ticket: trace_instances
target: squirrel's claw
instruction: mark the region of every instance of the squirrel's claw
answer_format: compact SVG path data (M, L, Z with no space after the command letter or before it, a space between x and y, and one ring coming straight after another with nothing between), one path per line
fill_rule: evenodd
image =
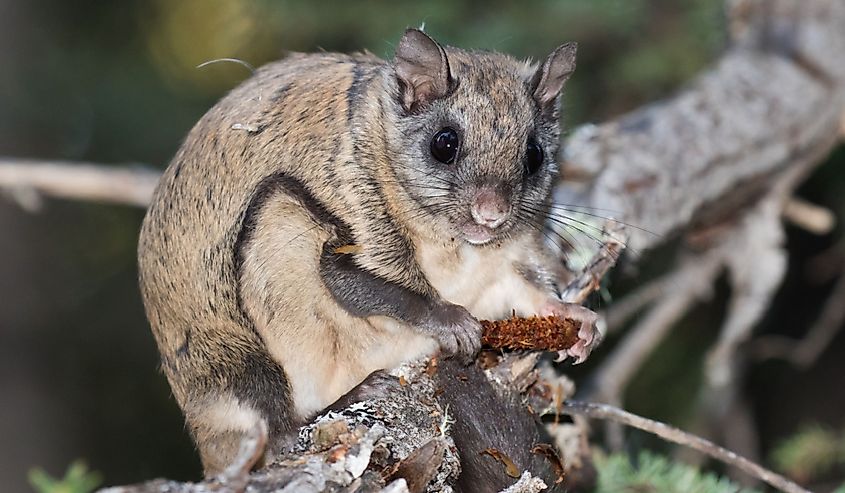
M580 322L578 334L579 339L574 345L567 349L559 352L558 362L562 361L569 357L575 359L574 364L584 363L594 348L598 346L603 336L596 326L598 319L598 315L590 309L574 303L563 303L554 301L547 304L541 312L540 316L555 316Z

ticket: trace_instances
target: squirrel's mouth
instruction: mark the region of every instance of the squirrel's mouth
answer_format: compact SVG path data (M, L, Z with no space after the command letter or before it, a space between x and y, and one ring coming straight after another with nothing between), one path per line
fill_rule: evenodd
M482 245L492 240L494 236L493 231L487 227L475 224L467 224L462 229L463 236L466 241L474 245Z
M459 228L461 234L464 240L473 245L480 246L488 243L497 238L505 228L504 227L492 228L482 225L480 225L470 221L466 223Z

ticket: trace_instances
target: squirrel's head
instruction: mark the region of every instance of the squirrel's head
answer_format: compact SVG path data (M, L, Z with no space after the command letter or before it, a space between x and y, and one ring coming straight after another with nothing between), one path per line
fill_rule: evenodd
M539 66L498 53L461 50L442 46L420 30L408 29L398 44L390 73L395 123L388 139L397 180L412 203L413 218L428 219L442 232L479 246L515 234L527 228L543 228L550 190L559 169L556 160L559 146L559 100L562 87L575 68L576 44L570 43L558 47Z

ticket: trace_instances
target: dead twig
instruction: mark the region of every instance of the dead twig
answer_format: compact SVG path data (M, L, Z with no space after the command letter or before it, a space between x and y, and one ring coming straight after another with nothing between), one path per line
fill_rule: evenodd
M799 368L804 369L811 367L845 324L845 275L841 275L837 281L822 310L820 317L810 328L803 339L799 340L781 336L762 336L752 343L751 353L755 359L760 360L775 358L787 360Z
M784 206L783 213L784 219L797 226L807 231L817 235L822 235L830 233L835 225L836 221L834 213L829 209L811 203L798 197L791 197Z
M716 255L693 256L682 262L681 267L665 281L671 285L681 287L669 293L650 309L646 315L630 330L594 375L595 393L614 402L619 402L624 389L648 356L663 339L674 325L687 311L692 304L710 294L713 281L720 271L721 263Z
M0 189L6 189L19 196L21 191L47 195L52 197L146 207L149 203L160 176L159 171L146 167L114 167L83 162L52 161L0 158ZM37 198L29 194L27 202L22 204L37 207L38 203Z
M683 431L667 424L639 416L610 405L568 400L564 404L562 414L584 416L600 419L610 420L651 433L665 440L692 448L724 463L735 467L762 480L771 486L787 493L811 493L792 481L710 441Z
M751 337L751 332L767 310L786 272L787 262L786 252L782 246L784 235L780 219L782 201L777 197L768 197L745 215L720 243L717 250L728 273L732 290L727 314L721 326L719 338L706 356L706 393L720 394L721 390L734 386L738 380L739 366L737 352L739 347ZM724 402L723 410L730 406L730 402Z
M669 275L665 275L640 286L623 298L614 302L605 312L604 314L609 334L620 329L622 325L644 308L652 303L665 294L671 280Z

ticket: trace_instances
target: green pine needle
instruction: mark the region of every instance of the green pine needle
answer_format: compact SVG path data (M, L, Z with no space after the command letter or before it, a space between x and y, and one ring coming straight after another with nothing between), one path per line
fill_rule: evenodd
M757 490L746 489L714 474L703 472L693 466L672 461L662 456L645 451L640 453L635 466L626 454L613 454L609 456L598 454L595 458L595 463L599 473L598 486L595 493L639 493L643 492L664 493L753 493Z
M29 482L37 493L92 493L102 482L102 477L97 471L89 471L87 466L82 460L78 460L70 465L63 479L56 479L52 477L41 468L33 468L29 473Z
M791 437L781 442L772 454L772 461L778 469L797 481L805 482L820 478L834 469L839 464L845 463L842 452L845 448L845 440L840 433L822 426L815 424L805 426Z

